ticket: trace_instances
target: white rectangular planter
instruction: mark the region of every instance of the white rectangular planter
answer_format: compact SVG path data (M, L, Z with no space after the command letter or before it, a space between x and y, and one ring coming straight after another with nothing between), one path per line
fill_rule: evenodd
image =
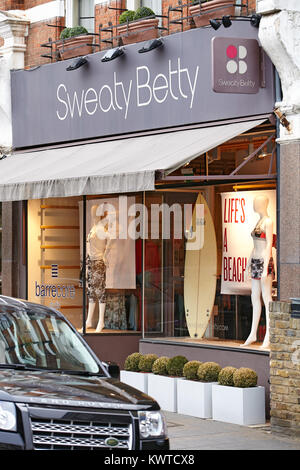
M120 381L137 389L147 394L148 392L148 376L151 374L146 373L121 370L120 373Z
M149 374L148 381L148 395L156 400L160 406L162 410L174 412L177 412L177 384L178 378L158 375L154 374Z
M257 387L243 388L224 386L215 383L212 387L212 416L214 420L243 425L265 424L265 388L260 386Z
M202 418L212 418L212 386L214 382L207 383L188 380L178 379L177 384L177 413Z

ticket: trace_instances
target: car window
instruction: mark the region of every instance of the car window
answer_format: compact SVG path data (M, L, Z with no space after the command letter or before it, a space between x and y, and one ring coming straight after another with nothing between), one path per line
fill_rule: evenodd
M64 319L51 312L46 311L37 306L36 309L28 310L22 310L6 307L2 314L0 310L0 364L19 364L48 369L76 371L83 371L95 373L99 373L99 366L88 350L81 341L77 334L73 331Z

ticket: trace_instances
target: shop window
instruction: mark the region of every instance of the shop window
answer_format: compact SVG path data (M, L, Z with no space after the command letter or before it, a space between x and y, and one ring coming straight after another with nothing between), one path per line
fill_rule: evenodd
M94 31L94 0L79 0L78 4L79 10L79 25L80 25L84 27L89 31L87 32L93 33Z
M135 235L135 230L129 226L137 221L130 213L130 208L135 208L135 204L141 204L142 196L124 196L124 202L117 197L63 198L28 201L28 299L60 310L78 330L88 333L103 333L136 332L141 331L142 294L143 274L142 245ZM132 231L133 237L123 236L126 228ZM126 205L124 212L122 202Z
M168 187L159 184L155 191L134 194L57 198L28 201L28 299L60 310L78 330L90 334L137 333L145 338L156 338L171 341L226 344L230 346L241 345L248 337L252 326L253 308L251 298L252 280L246 277L246 269L254 242L258 237L263 244L263 230L252 231L260 219L254 201L261 198L268 203L267 211L272 223L274 244L272 248L273 265L276 266L276 181L255 181L255 175L275 171L276 162L273 151L266 149L252 161L247 161L244 175L253 174L252 182L223 182L194 186L188 179L190 175L213 174L229 175L264 138L260 136L250 144L245 138L227 143L177 170L177 174L185 174L187 182ZM261 301L262 307L255 346L263 341L266 330L265 306ZM276 273L270 270L272 295L276 300ZM256 264L251 275L261 268Z
M94 0L66 0L65 7L66 26L71 27L79 25L84 26L90 33L94 33L94 7L95 3Z
M268 211L273 223L273 230L276 231L276 192L274 184L271 188L267 186L263 189L255 189L255 185L248 185L244 192L242 184L236 191L232 185L212 186L201 189L189 188L186 191L182 188L146 194L146 208L148 215L152 212L151 220L146 230L144 270L144 331L145 337L159 338L163 337L167 340L202 342L217 341L219 345L224 341L233 346L244 342L249 336L252 322L251 279L246 279L246 264L251 251L252 242L251 231L256 224L258 215L253 210L253 202L256 197L264 196L269 200ZM257 333L257 343L263 342L266 330L264 305ZM276 266L276 250L273 246L272 255ZM195 213L197 206L201 206L198 214ZM276 295L274 279L273 295ZM153 221L153 212L156 216Z

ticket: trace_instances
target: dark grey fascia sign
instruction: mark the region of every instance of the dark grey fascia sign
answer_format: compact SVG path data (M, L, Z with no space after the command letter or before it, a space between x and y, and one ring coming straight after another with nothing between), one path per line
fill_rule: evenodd
M11 71L12 93L13 143L15 149L109 136L142 131L167 128L271 113L275 103L272 62L266 57L263 63L264 86L262 87L261 55L258 40L258 29L245 22L235 21L230 28L220 28L217 32L211 28L200 28L164 37L163 46L143 54L137 53L143 43L126 46L123 55L109 62L101 62L104 51L89 55L87 64L71 72L65 70L72 60L61 61L29 70Z

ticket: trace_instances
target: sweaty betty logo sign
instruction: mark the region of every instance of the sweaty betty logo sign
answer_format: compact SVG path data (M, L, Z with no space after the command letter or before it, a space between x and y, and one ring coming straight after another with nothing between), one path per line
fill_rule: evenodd
M229 38L213 38L212 42L213 58L213 90L218 93L236 93L253 94L259 92L259 65L260 59L259 48L257 40L251 39Z
M240 59L245 59L247 55L247 48L244 46L239 45L237 49L237 47L233 45L229 45L226 51L227 58L229 59L226 65L226 70L227 68L228 73L233 74L238 73L241 75L246 73L248 68L247 63L243 60Z
M56 109L56 116L61 121L68 119L80 118L84 116L92 116L99 113L119 113L124 119L128 117L130 110L157 104L161 105L168 100L184 103L188 109L192 109L195 103L195 95L199 86L199 64L189 68L183 65L181 57L176 60L169 60L163 73L153 73L149 67L145 65L137 67L131 77L125 79L115 72L110 76L108 81L99 82L95 86L88 88L75 89L65 83L61 83L57 86L56 93L57 104Z

